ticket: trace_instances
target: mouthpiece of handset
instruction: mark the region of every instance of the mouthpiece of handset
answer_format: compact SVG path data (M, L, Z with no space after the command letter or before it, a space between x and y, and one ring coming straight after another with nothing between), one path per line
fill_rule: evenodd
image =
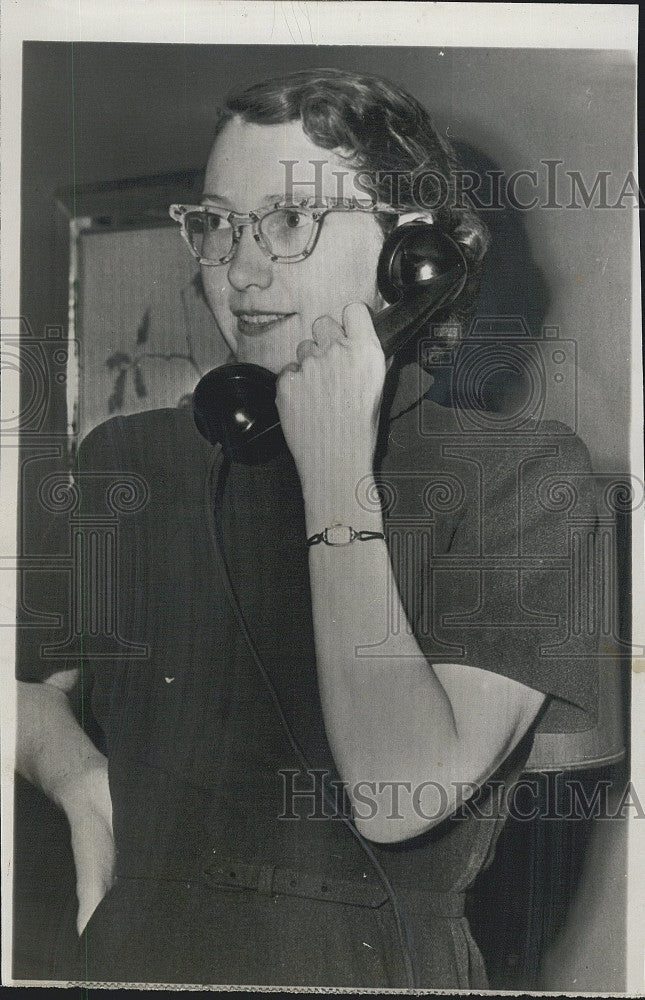
M245 464L258 464L268 461L287 448L275 403L276 391L276 375L259 365L236 363L213 368L200 380L193 393L193 415L197 428L212 446L221 445L224 452L231 460Z

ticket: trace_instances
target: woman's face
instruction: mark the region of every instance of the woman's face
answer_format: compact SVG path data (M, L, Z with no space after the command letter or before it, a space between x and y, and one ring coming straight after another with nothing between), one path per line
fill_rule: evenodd
M375 218L366 212L336 212L325 216L313 254L296 263L272 262L254 240L250 226L243 227L241 240L231 261L226 265L201 267L206 297L225 339L238 361L256 363L276 373L295 360L298 343L312 338L312 325L317 318L326 314L340 323L345 305L361 300L376 312L384 305L376 286L376 267L384 236ZM330 197L338 196L337 180L332 171L344 171L344 196L352 196L354 171L330 151L319 148L308 139L298 121L277 125L256 125L234 118L217 138L208 161L203 202L243 215L285 198L286 168L280 161L296 161L292 169L294 199L321 194ZM311 160L322 161L320 189L313 190L314 170ZM310 181L308 186L298 187L298 181Z

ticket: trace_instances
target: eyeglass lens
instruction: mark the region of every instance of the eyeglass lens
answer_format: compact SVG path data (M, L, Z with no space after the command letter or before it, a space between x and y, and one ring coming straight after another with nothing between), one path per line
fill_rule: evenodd
M275 256L286 258L298 256L305 251L312 237L316 223L310 215L292 207L285 207L272 210L262 217L259 223L259 232L269 252ZM230 254L233 244L234 229L225 216L212 212L190 213L185 220L186 230L193 248L197 255L208 260L218 261Z

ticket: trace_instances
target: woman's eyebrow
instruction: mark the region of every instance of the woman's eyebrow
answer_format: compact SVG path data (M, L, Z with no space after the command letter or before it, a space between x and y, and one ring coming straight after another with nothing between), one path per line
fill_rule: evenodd
M215 202L219 204L229 206L233 206L229 199L226 198L215 193L208 193L204 192L201 199L202 203L206 201Z
M216 193L204 192L200 202L213 202L223 206L233 208L232 202L227 198ZM274 203L288 200L284 192L265 195L257 207L263 207Z

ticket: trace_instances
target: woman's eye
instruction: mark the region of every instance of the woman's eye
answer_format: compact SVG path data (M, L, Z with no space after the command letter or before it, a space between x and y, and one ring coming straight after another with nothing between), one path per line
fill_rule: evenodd
M208 225L208 229L211 231L215 231L224 227L226 220L222 217L218 215L212 214L207 215Z
M287 229L296 229L306 224L308 220L307 216L295 210L291 209L282 212L283 223Z

